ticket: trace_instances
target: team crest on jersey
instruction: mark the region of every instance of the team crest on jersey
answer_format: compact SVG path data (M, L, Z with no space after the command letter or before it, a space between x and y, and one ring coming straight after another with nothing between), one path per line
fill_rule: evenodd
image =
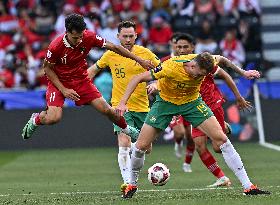
M48 49L47 54L47 58L51 58L52 52L51 53Z

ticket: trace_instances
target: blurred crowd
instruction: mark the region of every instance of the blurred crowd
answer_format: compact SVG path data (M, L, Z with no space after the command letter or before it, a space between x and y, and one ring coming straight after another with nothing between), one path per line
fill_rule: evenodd
M261 57L260 20L261 10L258 0L1 0L0 5L0 88L22 88L33 89L39 87L46 86L47 81L41 66L49 43L57 36L65 32L64 23L65 16L74 12L83 14L88 29L92 30L109 41L118 44L117 33L117 24L123 20L131 20L137 23L138 44L149 48L160 57L170 54L169 40L174 32L186 32L195 36L197 41L195 49L196 53L207 51L213 54L222 54L240 66L252 65L257 66ZM103 50L93 49L88 56L89 65L97 61L104 51Z

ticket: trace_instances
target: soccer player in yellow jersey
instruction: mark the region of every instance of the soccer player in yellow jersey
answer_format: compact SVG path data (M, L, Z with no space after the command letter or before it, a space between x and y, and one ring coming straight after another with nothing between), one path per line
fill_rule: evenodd
M99 61L88 69L89 77L92 78L99 71L108 67L111 70L113 82L112 97L111 101L112 107L116 107L124 94L128 84L134 76L147 71L135 61L124 57L112 51L106 51ZM140 130L144 122L147 112L150 110L148 97L146 87L146 81L138 85L133 93L127 103L128 112L123 115L128 124L139 129ZM135 23L128 21L124 21L119 24L118 29L118 38L122 46L130 51L137 56L150 61L156 66L160 64L160 59L148 49L138 45L135 45L135 41L137 37L135 30ZM119 145L118 161L124 184L120 188L124 190L130 179L130 156L131 138L127 135L121 132L121 128L114 124L114 131L118 136L118 147ZM131 139L135 141L137 139Z
M132 79L127 88L126 92L116 110L122 116L126 109L126 104L131 94L139 83L157 79L160 92L156 100L147 116L136 143L132 148L131 161L132 171L131 180L124 193L124 198L131 198L137 190L137 182L140 170L143 166L145 153L159 132L167 127L173 116L180 115L186 120L190 122L193 126L203 131L206 135L210 137L214 145L214 149L219 149L222 153L224 159L229 168L233 171L241 183L244 189L243 195L271 194L270 192L261 190L252 184L247 174L240 157L227 137L212 112L201 98L199 94L200 86L205 76L213 70L214 66L227 67L231 68L248 79L259 78L260 76L259 72L255 70L246 71L233 64L226 57L215 55L213 56L208 53L203 53L198 55L194 54L180 56L171 58L152 70L136 76Z

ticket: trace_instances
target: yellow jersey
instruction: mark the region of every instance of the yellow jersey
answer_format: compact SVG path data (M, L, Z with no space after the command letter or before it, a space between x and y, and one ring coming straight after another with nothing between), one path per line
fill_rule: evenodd
M182 63L193 60L198 54L190 54L188 55L183 55L174 57L169 59L165 61L157 68L151 71L153 78L157 79L157 85L159 90L159 94L162 99L173 104L180 105L196 100L199 96L200 87L204 77L199 78L195 79L185 71Z
M113 82L112 96L111 101L113 107L116 107L119 103L121 99L124 94L128 84L130 82L131 78L146 71L140 64L133 60L122 56L112 51L106 51L103 55L100 60L98 60L96 64L99 69L103 69L108 68L111 70ZM149 112L149 102L147 93L146 88L146 82L144 82L139 84L127 102L127 106L129 111L140 112ZM155 54L148 49L138 45L134 45L131 52L137 56L141 57L142 59L149 60L156 66L160 64L160 61Z

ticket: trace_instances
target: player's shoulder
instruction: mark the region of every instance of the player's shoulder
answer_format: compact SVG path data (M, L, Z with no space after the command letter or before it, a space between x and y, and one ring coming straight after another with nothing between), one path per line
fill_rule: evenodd
M165 56L160 59L161 62L163 62L171 58L171 55L167 55L169 56Z
M58 36L53 40L52 41L49 45L49 51L50 49L53 50L60 49L61 45L62 47L64 43L63 41L65 34L62 34Z
M171 60L177 62L183 62L192 60L197 57L197 54L186 54L188 55L183 55L172 57Z
M153 52L149 49L140 45L134 45L133 48L135 53L138 54L153 54Z
M83 34L84 38L86 38L91 37L96 35L97 34L93 31L87 29L85 30L84 30Z

